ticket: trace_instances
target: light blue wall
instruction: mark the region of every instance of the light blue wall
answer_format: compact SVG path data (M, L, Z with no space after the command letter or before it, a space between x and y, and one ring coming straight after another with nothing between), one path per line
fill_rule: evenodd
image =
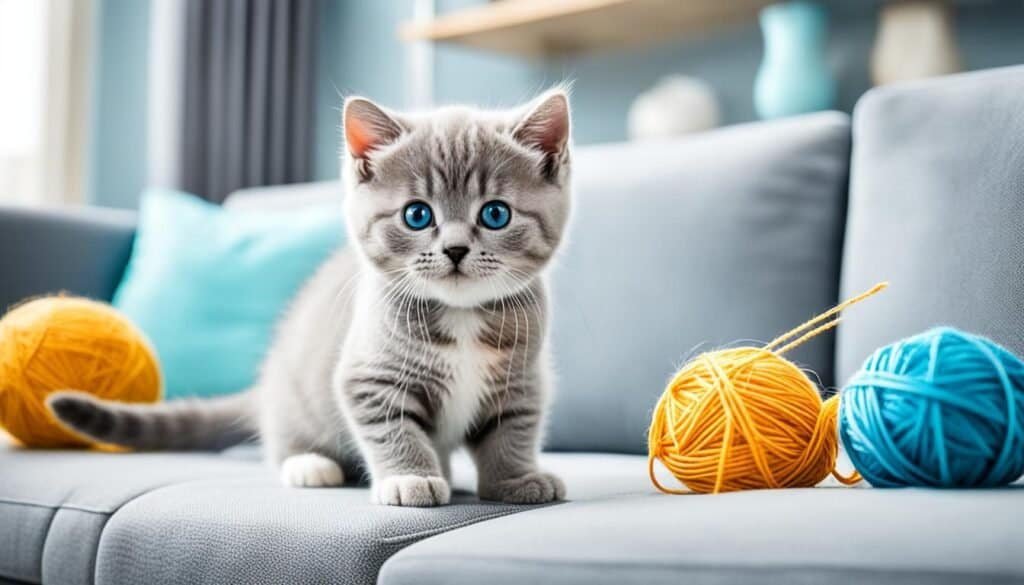
M398 25L413 18L413 0L321 0L320 57L319 69L316 177L322 180L337 178L340 141L340 108L344 96L355 94L367 96L385 105L397 108L407 107L408 89L406 85L408 49L397 37ZM544 64L526 62L515 58L476 52L455 47L439 46L435 48L434 96L437 103L469 103L497 107L517 104L533 95L549 82ZM472 5L477 0L436 0L439 13Z
M728 124L755 120L752 96L753 81L762 55L762 41L758 24L752 24L719 31L713 35L637 51L591 55L561 60L548 65L548 77L575 79L573 99L575 122L574 131L577 144L621 140L626 136L626 115L632 98L666 74L677 73L698 77L710 83L721 101L724 122ZM993 2L960 6L957 10L957 34L967 70L1024 63L1024 3ZM863 4L856 8L833 6L828 51L828 62L839 83L838 109L850 112L858 98L871 87L868 63L877 25L877 8Z
M335 179L339 176L340 111L344 96L358 94L371 97L384 105L400 108L404 106L405 90L405 48L396 37L396 25L412 16L412 0L363 1L359 0L319 0L321 25L319 32L318 90L315 174L318 179Z
M91 102L86 196L89 202L99 205L131 208L135 206L146 179L147 70L150 0L98 0L95 4L95 53Z
M548 79L546 68L542 64L514 57L462 48L450 45L438 44L434 52L434 98L437 103L466 103L489 107L502 107L513 106L529 99L555 81ZM436 10L439 14L468 7L480 3L480 0L436 0Z
M341 136L339 124L342 93L340 80L344 78L343 62L344 50L344 41L341 33L343 12L341 3L333 0L319 0L320 26L318 32L318 52L315 129L315 150L314 173L318 179L330 179L338 176L338 155Z
M697 76L710 82L720 97L726 124L754 120L751 91L761 52L761 36L755 22L700 37L640 50L597 54L540 62L440 45L435 49L434 94L438 103L464 102L492 106L512 105L563 79L574 80L575 140L581 144L624 139L626 113L631 100L665 74L678 73ZM91 201L105 205L133 207L146 179L146 95L149 0L100 0L96 3L97 37L88 192ZM407 48L395 34L399 23L412 18L413 0L317 0L320 5L315 176L319 179L337 178L340 140L340 108L344 95L359 93L395 107L406 107ZM969 69L1024 63L1024 3L1004 1L967 4L958 8L958 36ZM839 108L849 111L859 96L870 87L867 62L874 36L877 7L870 3L835 3L828 59L840 82ZM439 13L486 0L437 0Z
M549 85L565 79L574 81L575 139L580 144L624 139L626 114L632 98L665 75L675 73L695 76L710 82L720 98L725 124L755 120L752 99L753 80L761 57L761 34L755 21L691 39L638 50L603 53L539 62L439 45L435 52L435 98L438 103L467 102L496 106L518 103ZM385 56L397 59L390 67L351 67L337 71L340 86L395 104L402 99L401 76L404 71L403 52L394 32L400 22L412 17L411 2L364 2L357 0L337 0L346 7L358 5L359 24L339 49L373 61ZM1005 0L969 2L957 7L957 31L968 69L1024 63L1024 4ZM860 95L869 88L868 61L876 27L878 4L874 2L847 2L831 0L832 18L828 60L839 81L838 107L849 112ZM438 12L442 13L488 0L437 0Z
M710 84L719 99L724 124L731 124L755 120L752 92L754 80L763 52L761 31L754 21L693 38L644 49L616 53L588 55L562 59L549 64L549 76L575 79L573 98L575 121L574 131L577 143L617 141L626 137L626 118L629 106L638 93L650 87L667 74L681 74L696 77ZM833 10L827 59L839 85L838 108L849 112L859 96L870 87L867 61L874 34L876 15L873 9Z

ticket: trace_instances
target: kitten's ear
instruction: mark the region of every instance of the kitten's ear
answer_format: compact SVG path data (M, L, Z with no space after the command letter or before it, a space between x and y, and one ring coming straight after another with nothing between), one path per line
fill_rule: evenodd
M366 159L369 153L395 141L402 135L403 129L399 122L381 108L369 100L361 97L351 97L346 100L343 112L343 125L347 149L354 159Z
M570 131L570 113L567 93L560 89L556 89L547 92L537 99L527 113L518 123L513 131L513 137L522 144L541 151L550 161L557 161L565 150L568 143Z

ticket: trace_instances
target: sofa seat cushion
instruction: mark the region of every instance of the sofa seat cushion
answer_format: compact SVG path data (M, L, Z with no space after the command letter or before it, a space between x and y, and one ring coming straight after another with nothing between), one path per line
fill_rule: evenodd
M896 490L832 487L675 496L652 493L578 501L507 516L424 540L398 553L382 567L380 585L454 585L543 583L551 585L616 585L639 582L648 585L885 584L1024 583L1024 556L1019 552L1024 530L1018 511L1024 508L1024 484L1009 488L983 491Z
M111 516L127 502L170 485L217 478L254 478L267 474L260 464L207 454L117 454L76 451L30 451L6 446L0 437L0 577L31 583L92 583L95 557L102 533Z
M534 508L479 501L471 492L476 474L465 455L454 458L453 471L457 490L452 505L435 509L388 507L370 504L366 487L297 490L278 486L275 477L222 479L172 486L141 496L121 508L106 527L97 562L97 582L101 584L244 583L316 583L375 584L380 566L397 551L422 539L471 524ZM542 465L564 476L571 498L594 498L650 491L642 457L552 454L543 456Z
M170 486L142 496L123 506L109 522L101 542L97 561L96 582L103 585L120 584L327 583L374 584L379 568L387 558L405 546L437 533L517 511L517 507L479 501L469 493L456 494L451 505L439 508L403 508L370 504L366 487L331 489L294 489L281 486L271 474L259 479L221 479Z
M0 579L49 584L168 583L289 582L374 583L382 562L406 545L451 529L532 508L479 501L472 493L476 475L466 455L457 456L453 465L457 490L451 506L434 509L413 509L370 505L366 486L311 490L290 489L279 486L274 472L260 462L257 449L244 446L221 455L193 453L143 454L116 454L76 451L31 451L0 446ZM553 454L543 456L543 465L565 477L571 498L583 499L649 492L642 457Z

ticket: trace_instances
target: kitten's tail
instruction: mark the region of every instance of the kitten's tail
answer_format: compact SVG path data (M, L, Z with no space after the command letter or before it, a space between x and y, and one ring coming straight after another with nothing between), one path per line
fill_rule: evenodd
M187 400L149 404L137 404L100 400L82 391L60 391L49 396L46 401L50 410L59 422L75 433L98 442L123 446L139 450L219 450L252 438L256 431L254 391L206 400Z

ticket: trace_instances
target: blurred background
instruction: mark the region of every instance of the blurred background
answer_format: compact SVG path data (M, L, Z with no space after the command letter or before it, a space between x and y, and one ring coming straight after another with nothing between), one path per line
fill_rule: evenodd
M576 144L653 139L704 131L715 127L824 109L850 110L860 94L877 84L1024 62L1024 1L862 0L776 3L754 0L115 0L0 0L0 203L24 205L81 204L134 208L145 186L180 187L215 202L241 187L337 179L340 107L344 96L359 93L393 108L421 108L457 102L493 107L518 104L554 83L572 82Z

